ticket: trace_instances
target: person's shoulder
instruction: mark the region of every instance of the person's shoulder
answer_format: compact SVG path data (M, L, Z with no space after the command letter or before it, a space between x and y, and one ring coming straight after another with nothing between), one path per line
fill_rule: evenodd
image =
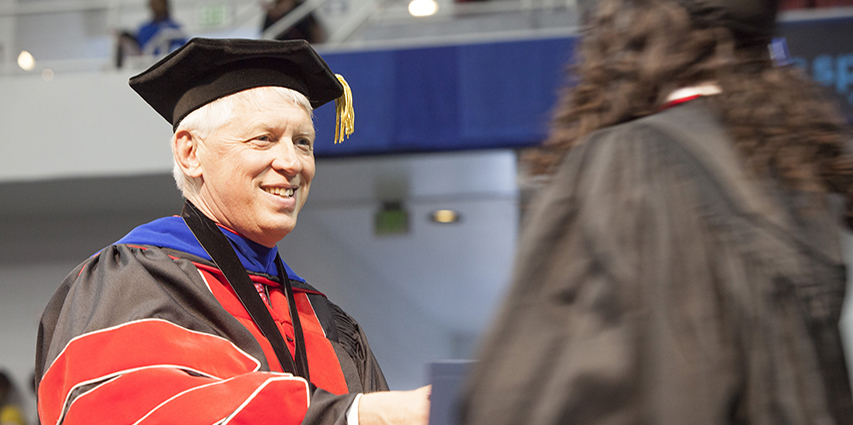
M674 111L665 110L658 113L647 115L599 129L589 134L584 142L588 144L609 146L614 144L654 142L665 140L672 138L672 133L667 129L671 126L681 126L680 120L683 119L682 114L673 114Z
M190 244L186 242L189 238L185 235L188 231L181 217L176 216L158 218L133 228L123 237L111 244L106 246L81 262L65 279L74 281L82 276L113 276L126 273L148 273L153 269L160 269L170 267L175 260L192 256L183 252L195 252L188 248ZM194 258L188 258L191 262Z
M144 45L153 35L158 29L156 23L152 21L141 24L137 30L136 38L140 45Z
M589 134L576 146L568 152L550 180L552 181L546 194L552 204L558 204L574 199L585 208L601 208L600 203L618 204L640 200L647 202L656 201L655 195L663 198L666 192L690 180L701 178L701 167L690 167L701 163L690 146L701 143L707 134L697 134L684 119L695 114L685 114L681 111L663 111L600 129Z
M608 126L594 131L587 135L575 146L568 151L555 177L559 178L562 173L563 177L575 179L579 177L578 173L582 174L593 173L598 174L608 168L622 169L626 166L636 166L647 160L652 159L656 146L662 143L668 143L671 136L650 115Z
M688 162L731 162L733 157L731 139L717 115L704 101L696 100L648 115L597 130L586 137L573 155L582 156L584 163L608 162L611 166L620 167L624 164L630 166L653 165L657 167L676 165L685 161L661 161L666 157L677 157Z
M171 259L161 248L153 246L117 243L107 246L84 260L67 275L66 280L77 280L85 275L94 276L105 276L119 274L137 269L150 269L152 264Z

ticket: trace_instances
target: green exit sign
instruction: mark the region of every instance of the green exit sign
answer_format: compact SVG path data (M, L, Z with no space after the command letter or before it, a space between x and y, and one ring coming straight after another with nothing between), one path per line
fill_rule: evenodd
M377 236L400 235L408 233L408 224L409 220L408 213L400 203L385 203L381 209L374 215L374 232Z
M229 16L229 11L227 6L223 4L215 4L211 5L202 6L199 11L199 26L203 28L213 28L222 27L227 24Z

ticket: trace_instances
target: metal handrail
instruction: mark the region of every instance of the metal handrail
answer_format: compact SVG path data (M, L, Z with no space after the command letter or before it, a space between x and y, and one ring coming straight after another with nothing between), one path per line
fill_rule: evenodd
M408 0L351 0L348 14L333 25L327 27L328 35L326 42L316 46L320 51L381 48L409 44L416 45L424 43L429 38L438 43L454 42L483 39L534 36L554 32L553 27L540 31L533 30L520 34L517 29L502 36L493 32L487 35L461 32L428 37L413 37L405 34L392 40L359 39L359 32L370 25L425 25L477 15L499 14L542 9L573 6L576 0L494 0L456 4L449 0L439 0L442 7L435 16L428 18L415 18L404 12ZM70 13L85 11L105 11L108 31L113 31L120 26L122 16L137 15L144 10L144 5L137 0L44 0L37 2L0 1L0 18L14 18L20 16L39 14ZM14 33L6 32L6 39L2 41L7 52L7 59L0 69L0 75L30 75L49 65L57 72L71 71L115 70L111 51L105 57L47 61L37 57L39 69L30 72L19 70L10 54L15 48ZM262 33L261 38L272 38L291 27L327 3L341 0L307 0ZM253 20L259 23L264 12L254 0L229 3L233 7L229 26L219 29L223 34L232 29L246 29ZM145 56L129 59L125 66L133 68L154 62L154 57ZM173 0L173 10L191 4L189 0ZM185 32L191 35L197 34L205 29L185 26ZM114 37L108 32L102 37Z
M261 38L266 39L274 39L279 34L287 30L288 30L329 0L307 0L285 15L268 28L261 34Z

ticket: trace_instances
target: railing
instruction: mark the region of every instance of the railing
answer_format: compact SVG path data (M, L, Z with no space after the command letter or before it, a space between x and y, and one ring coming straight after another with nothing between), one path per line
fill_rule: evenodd
M49 69L59 72L72 72L116 69L114 58L118 33L127 30L135 30L140 23L149 19L146 0L0 0L0 73L18 75ZM258 3L244 0L173 0L172 15L182 24L185 31L191 35L226 36L233 32L235 36L251 37L259 35L254 23L262 13ZM35 57L38 65L33 71L24 71L17 66L17 57L22 50L30 50ZM128 59L128 65L151 63L156 58L143 56ZM204 17L212 14L222 15L218 20Z
M261 34L260 27L264 14L262 0L172 0L172 16L183 25L184 32L190 36L264 38L272 38L313 12L323 24L328 35L324 44L315 46L322 51L334 51L510 39L575 33L577 23L576 0L491 0L456 3L452 0L438 0L438 12L429 17L415 18L407 12L408 0L307 0ZM115 57L117 34L123 30L131 30L148 19L147 0L0 0L0 76L43 74L46 80L56 73L90 71L117 72ZM785 12L781 20L802 20L852 15L853 7ZM152 55L125 58L123 66L129 69L141 69L157 60ZM38 65L28 72L17 65L17 56L23 50L31 50Z
M518 32L572 31L575 25L575 0L496 0L455 3L451 0L438 0L438 12L431 17L415 18L407 13L408 0L307 0L261 34L260 27L265 11L259 0L172 0L172 16L189 36L271 38L313 12L323 24L328 35L326 42L317 46L319 50L341 50L428 43L457 42L482 38L524 36ZM32 75L44 72L45 79L57 72L116 71L117 34L124 30L134 30L140 23L149 19L146 0L0 0L0 75ZM147 55L124 58L123 67L131 69L144 68L157 58ZM31 51L38 65L28 72L17 65L17 57L24 50ZM545 24L529 19L531 15L552 16L557 9L565 19ZM515 25L480 25L475 24L487 19L516 21ZM518 23L527 17L529 22Z

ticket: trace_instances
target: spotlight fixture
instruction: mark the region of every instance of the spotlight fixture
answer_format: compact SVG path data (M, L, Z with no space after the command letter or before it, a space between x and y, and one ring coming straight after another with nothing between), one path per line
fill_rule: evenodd
M438 5L435 0L412 0L409 4L408 9L409 13L413 16L417 17L421 17L430 16L436 13L438 9Z
M31 71L35 68L36 62L32 54L25 50L18 55L17 62L20 68L27 71Z
M440 210L433 211L430 215L431 221L442 224L447 224L456 223L460 221L461 217L457 211L448 209L438 209Z

